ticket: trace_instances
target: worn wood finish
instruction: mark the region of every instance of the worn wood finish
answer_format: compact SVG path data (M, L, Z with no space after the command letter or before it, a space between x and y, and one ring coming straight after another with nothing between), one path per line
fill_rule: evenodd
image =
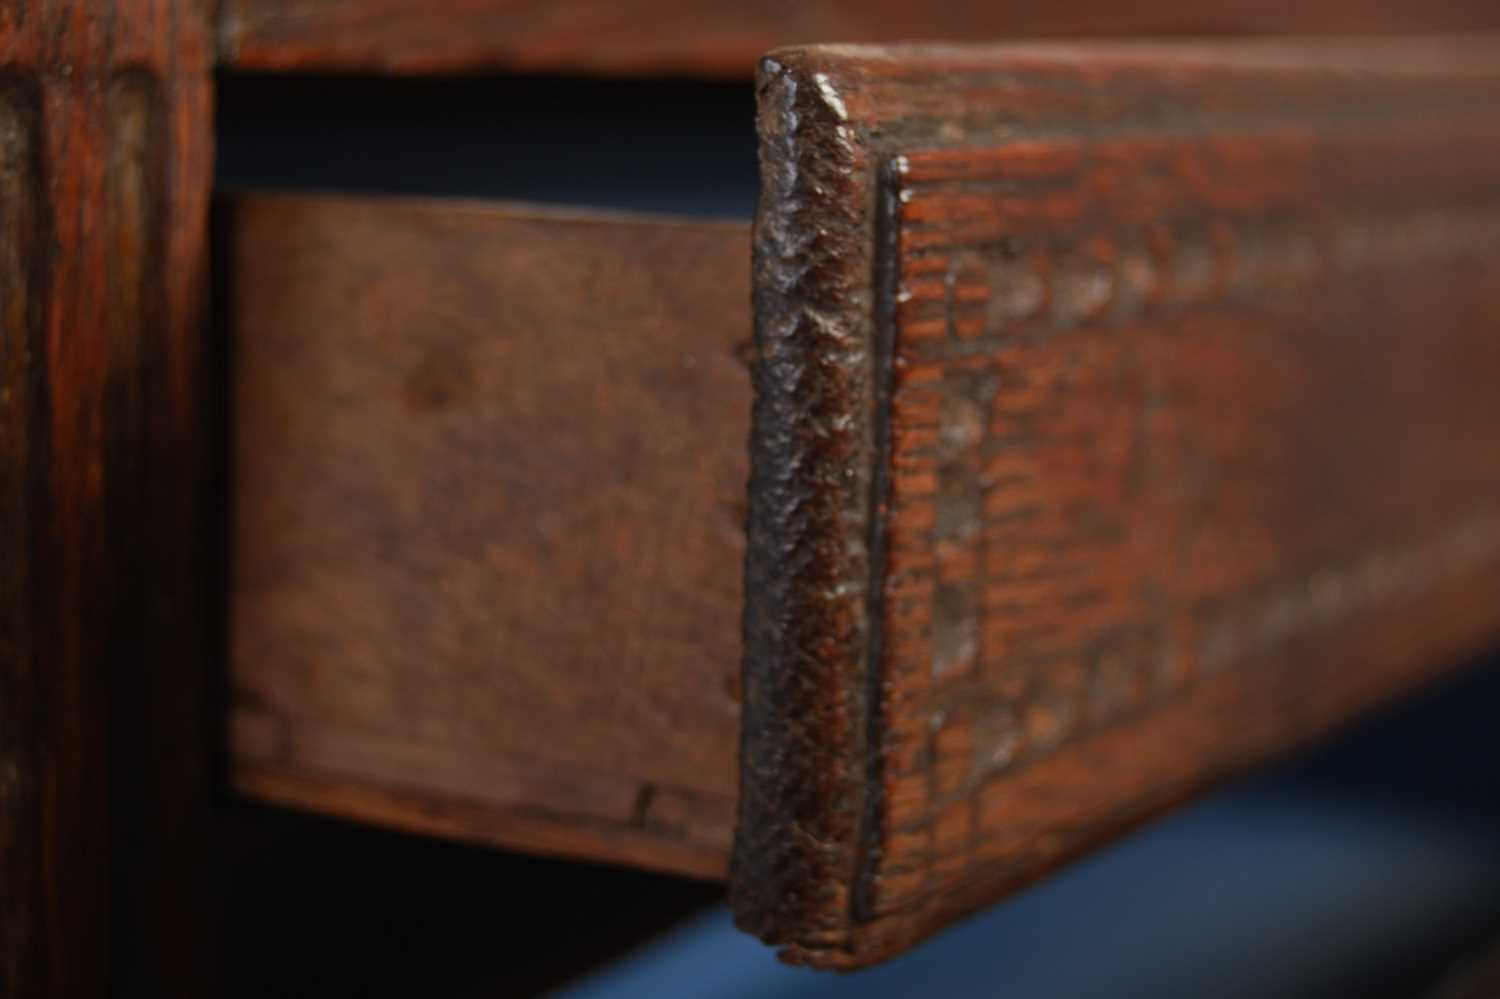
M1392 32L1500 28L1500 10L1482 0L1323 0L1314 4L1280 0L1220 0L1212 4L1175 0L1127 3L1097 0L914 4L900 0L767 0L730 4L704 0L621 0L606 4L568 0L226 0L222 5L222 57L228 65L253 71L322 70L424 73L503 69L625 74L679 74L734 78L749 77L760 54L777 46L815 42L874 42L1123 36Z
M203 995L206 984L196 971L212 952L199 931L210 911L195 896L207 791L199 562L202 425L199 355L206 257L206 209L212 147L209 10L190 0L117 0L79 4L48 0L0 8L0 538L0 981L6 996L110 994Z
M885 958L1208 782L1285 749L1438 672L1500 626L1500 130L1500 44L1433 40L1365 43L787 50L763 63L760 86L763 188L755 245L758 369L750 502L743 758L733 886L738 921L797 961L846 968Z
M551 852L722 877L731 833L736 769L738 636L749 403L748 233L744 226L518 212L450 203L247 195L227 206L236 490L232 574L232 780L247 795L390 825Z

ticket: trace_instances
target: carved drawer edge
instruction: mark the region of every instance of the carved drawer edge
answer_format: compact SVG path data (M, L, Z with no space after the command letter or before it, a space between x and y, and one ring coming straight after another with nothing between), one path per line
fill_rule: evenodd
M1237 259L1226 250L1241 233L1206 203L1188 209L1202 223L1201 238L1178 260L1156 254L1156 302L1179 293L1211 308L1238 295L1312 294L1330 268L1356 273L1436 258L1466 260L1500 247L1500 206L1494 203L1493 43L1434 40L1407 44L1038 47L1005 49L816 47L775 53L763 62L758 84L763 186L754 239L757 366L747 553L741 795L731 877L736 920L798 962L847 968L881 960L1201 784L1310 735L1411 680L1409 665L1374 671L1380 682L1349 681L1346 700L1196 770L1163 762L1172 777L1060 845L975 873L965 859L934 875L891 861L903 849L917 865L931 864L936 805L888 801L905 786L885 770L906 740L930 768L937 750L922 723L943 724L932 681L892 671L890 537L911 526L893 519L892 396L921 352L896 352L896 338L916 343L923 325L902 260L928 236L962 245L964 223L910 224L912 189L1014 148L1018 177L1061 148L1141 139L1146 147L1247 137L1244 177L1271 177L1260 196L1313 220L1311 234L1259 233L1253 209L1233 208L1253 251ZM1409 542L1355 549L1334 562L1351 593L1373 579L1391 582L1378 599L1411 598L1412 618L1439 615L1439 596L1468 581L1493 578L1500 561L1500 505L1480 497L1474 511L1442 520ZM1347 213L1336 209L1347 158L1402 149L1399 165L1374 181L1440 197L1396 218L1366 212L1374 187ZM1092 318L1089 286L1054 266L1041 296L1048 322L1071 328ZM1319 604L1294 574L1280 592L1268 581L1239 599L1255 621L1279 613L1281 591L1309 613L1280 637L1290 640L1313 626ZM1420 648L1444 658L1495 630L1494 615L1474 610ZM1159 725L1183 727L1214 698L1253 701L1257 680L1188 696ZM964 321L952 267L929 282L937 325ZM1148 308L1146 301L1119 306L1132 279L1121 246L1106 247L1110 308ZM1472 145L1474 167L1428 170L1413 151L1431 138L1450 152ZM1342 639L1325 650L1330 663L1349 656L1357 642ZM898 808L918 817L909 835L890 823ZM911 598L922 614L934 614L931 589ZM1297 274L1301 243L1312 243L1312 261ZM933 641L920 624L898 642ZM945 410L932 433L957 433ZM949 801L979 793L960 780ZM1234 201L1230 189L1189 196ZM1005 350L994 336L973 350ZM1376 613L1372 602L1338 614Z

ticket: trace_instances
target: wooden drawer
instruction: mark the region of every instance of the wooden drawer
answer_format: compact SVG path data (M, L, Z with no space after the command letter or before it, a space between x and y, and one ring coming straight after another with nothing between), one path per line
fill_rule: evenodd
M754 244L743 226L436 203L249 195L228 205L234 329L233 775L247 795L406 828L710 876L725 875L732 839L739 918L797 960L848 967L884 957L1208 783L1290 747L1437 673L1495 634L1500 541L1500 273L1500 127L1490 43L1427 42L786 51L762 66L763 191ZM745 726L738 725L743 606Z
M755 245L759 367L750 497L742 765L733 888L739 921L809 963L854 967L896 952L1208 782L1282 750L1416 683L1495 634L1500 563L1500 347L1493 318L1500 301L1500 139L1488 42L1001 49L799 50L771 56L760 77L763 191Z

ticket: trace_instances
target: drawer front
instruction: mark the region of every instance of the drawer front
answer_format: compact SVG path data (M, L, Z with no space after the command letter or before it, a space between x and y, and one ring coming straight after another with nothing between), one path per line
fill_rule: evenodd
M1299 742L1436 673L1500 627L1500 139L1500 51L1492 42L786 50L767 58L759 83L764 182L755 238L757 393L752 445L741 793L732 890L739 922L804 963L855 967L890 955L1207 783Z

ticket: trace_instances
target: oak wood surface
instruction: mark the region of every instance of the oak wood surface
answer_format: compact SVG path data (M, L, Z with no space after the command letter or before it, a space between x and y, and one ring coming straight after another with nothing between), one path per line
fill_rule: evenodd
M732 825L736 767L738 638L749 400L748 234L744 226L532 213L457 203L255 195L237 197L226 208L234 427L232 582L232 782L254 797L421 831L709 876L723 876Z
M530 0L226 0L221 6L222 57L227 66L258 71L336 71L442 73L504 70L622 74L665 74L749 78L760 54L780 45L832 42L976 41L1033 38L1451 31L1500 28L1500 10L1483 0L1319 0L1220 0L1211 4L1181 0L990 3L982 1L920 4L890 0L758 0L729 4L703 0L618 0L612 3Z
M85 4L47 1L0 6L0 540L0 992L8 996L203 995L212 958L198 867L207 830L209 734L204 699L201 488L204 481L201 340L206 269L206 215L212 144L210 11L192 0L115 0Z
M763 187L755 240L757 366L749 529L741 796L732 882L737 919L797 961L846 968L886 958L1210 781L1262 760L1430 677L1500 631L1500 257L1500 44L1429 39L1403 42L790 49L767 58L760 81Z

